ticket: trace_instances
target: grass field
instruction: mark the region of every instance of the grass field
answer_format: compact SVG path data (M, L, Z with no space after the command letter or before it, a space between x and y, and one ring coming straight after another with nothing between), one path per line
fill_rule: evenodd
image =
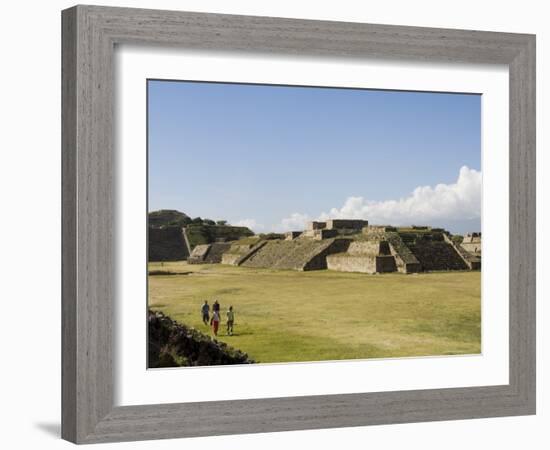
M308 361L480 353L481 346L480 293L480 272L461 272L427 273L410 275L396 274L371 275L325 271L300 272L257 269L219 265L188 265L184 262L150 263L149 288L149 308L163 312L178 321L207 333L211 330L201 322L200 308L205 298L211 305L216 298L221 303L222 321L218 339L247 353L259 363L275 362ZM235 335L225 336L225 310L233 304L235 312Z

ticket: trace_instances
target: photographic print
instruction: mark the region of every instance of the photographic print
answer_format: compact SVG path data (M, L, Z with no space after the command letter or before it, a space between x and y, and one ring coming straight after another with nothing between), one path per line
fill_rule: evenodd
M148 187L147 239L148 301L148 368L325 361L480 354L481 350L481 268L482 246L481 95L472 94L163 80L147 80Z

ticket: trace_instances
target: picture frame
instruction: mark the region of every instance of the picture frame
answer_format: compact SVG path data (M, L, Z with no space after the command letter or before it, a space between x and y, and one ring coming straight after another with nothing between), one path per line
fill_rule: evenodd
M505 33L198 13L92 6L75 6L62 12L62 422L62 438L77 443L92 443L359 426L383 424L536 414L535 339L535 35ZM509 341L509 385L419 390L130 406L114 406L113 380L114 286L116 279L114 259L114 212L116 208L114 160L114 48L120 44L158 45L203 51L215 50L339 58L388 58L430 62L441 61L481 64L506 64L509 69L510 220Z

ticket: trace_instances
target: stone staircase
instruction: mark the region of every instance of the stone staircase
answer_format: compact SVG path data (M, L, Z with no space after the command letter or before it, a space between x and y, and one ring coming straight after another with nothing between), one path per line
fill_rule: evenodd
M223 254L230 248L231 244L229 243L213 243L211 244L202 244L196 246L188 259L188 264L208 264L221 263Z
M418 239L413 243L409 243L408 247L420 263L424 271L464 270L469 268L461 257L451 245L444 241L437 241L425 239Z
M225 252L230 249L231 243L210 243L210 248L205 257L204 262L209 264L214 263L221 263L223 254Z
M449 237L445 235L445 241L455 249L455 250L464 261L468 268L472 270L481 270L481 258L479 254L470 253L460 245L456 245Z
M318 241L311 239L297 239L292 241L273 240L265 242L267 243L242 263L242 267L249 267L279 269L304 270L315 270L326 269L326 256L331 253L343 252L349 243L339 239L330 239Z

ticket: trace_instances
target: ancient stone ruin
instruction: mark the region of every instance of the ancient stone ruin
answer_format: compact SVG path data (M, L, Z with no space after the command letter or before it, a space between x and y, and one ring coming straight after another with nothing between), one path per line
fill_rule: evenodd
M190 256L187 260L189 264L214 263L221 263L223 254L231 247L231 243L226 243L216 242L216 243L197 245Z
M467 251L474 254L481 256L481 233L469 233L464 236L461 246Z
M325 222L310 222L305 230L288 232L282 238L269 240L256 236L225 243L216 243L196 246L188 260L189 263L216 263L253 268L286 269L304 271L325 269L344 272L379 273L393 272L412 273L427 271L475 270L481 269L481 233L473 233L465 236L462 244L457 243L449 232L443 229L424 226L398 227L369 225L366 220L354 220L332 219Z
M166 226L161 228L150 227L148 231L149 251L148 260L153 262L158 261L169 261L186 260L190 254L190 249L184 227L178 226Z
M198 247L196 257L191 263L220 263L222 254L229 246L218 246L218 244L237 240L244 237L253 236L253 232L246 227L229 225L226 221L215 222L208 219L197 218L193 219L181 212L174 210L161 210L148 213L148 261L154 262L187 260L194 249ZM201 257L201 252L205 252L205 258Z

